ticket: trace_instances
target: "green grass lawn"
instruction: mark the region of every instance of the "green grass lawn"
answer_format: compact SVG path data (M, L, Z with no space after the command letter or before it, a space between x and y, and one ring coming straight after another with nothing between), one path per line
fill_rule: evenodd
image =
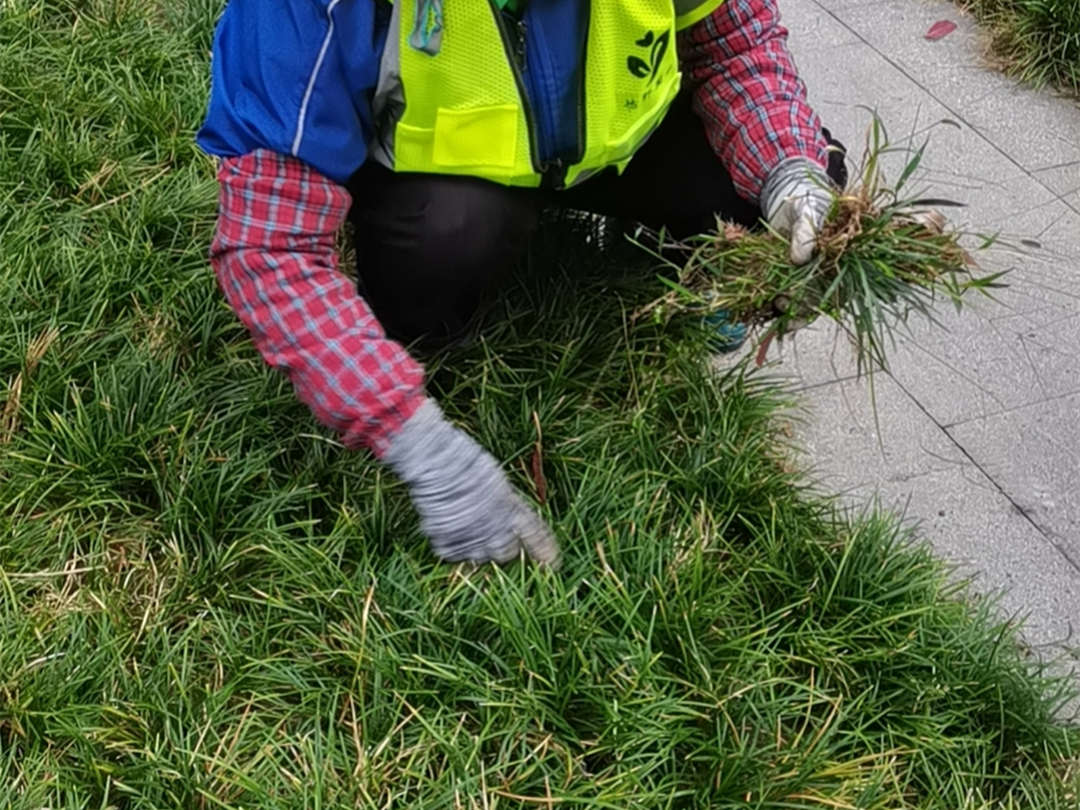
M210 32L219 3L203 0L150 5L112 0L11 0L0 7L0 378L5 405L0 423L0 808L408 807L413 808L1076 808L1078 732L1052 719L1068 689L1039 673L1009 627L946 580L943 568L887 515L843 516L786 463L785 393L761 379L709 374L698 335L676 325L627 327L626 314L658 293L648 274L600 270L565 231L547 238L507 295L482 342L430 361L431 387L451 415L505 461L519 487L533 493L532 457L539 453L548 492L543 510L562 540L566 563L558 574L521 566L472 572L434 564L402 487L365 455L345 453L294 400L286 382L265 368L218 293L205 259L216 207L212 165L191 142L204 105Z
M961 6L972 12L979 21L987 25L991 35L990 45L992 52L1007 72L1038 86L1051 85L1075 97L1080 97L1080 0L959 0Z

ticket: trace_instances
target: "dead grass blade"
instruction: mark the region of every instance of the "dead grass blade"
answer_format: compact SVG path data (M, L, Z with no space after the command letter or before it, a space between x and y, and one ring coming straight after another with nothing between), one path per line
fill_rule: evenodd
M59 330L55 327L49 327L40 334L28 346L23 369L15 377L9 387L9 393L0 418L0 444L9 443L18 428L21 403L25 387L36 370L40 362L50 347L59 337Z

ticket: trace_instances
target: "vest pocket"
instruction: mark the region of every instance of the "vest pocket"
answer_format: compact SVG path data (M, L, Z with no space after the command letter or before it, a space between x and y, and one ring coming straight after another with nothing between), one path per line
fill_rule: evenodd
M508 104L459 110L441 108L437 109L433 140L432 159L435 165L447 167L478 167L487 166L506 169L515 167L519 120L523 114L519 106Z

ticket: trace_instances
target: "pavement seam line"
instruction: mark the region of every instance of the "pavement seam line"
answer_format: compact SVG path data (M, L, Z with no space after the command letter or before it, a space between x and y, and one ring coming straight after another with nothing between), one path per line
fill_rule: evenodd
M954 428L961 427L977 421L1008 415L1030 408L1045 404L1076 397L1080 392L1080 388L1040 399L1001 409L988 411L969 417L953 421L946 424L938 423L941 428L947 432Z
M927 409L891 372L886 372L904 393L916 406L945 436L995 488L1008 502L1016 513L1020 515L1028 522L1050 547L1054 549L1079 576L1080 574L1080 565L1048 535L1046 531L1036 523L1028 513L985 468Z

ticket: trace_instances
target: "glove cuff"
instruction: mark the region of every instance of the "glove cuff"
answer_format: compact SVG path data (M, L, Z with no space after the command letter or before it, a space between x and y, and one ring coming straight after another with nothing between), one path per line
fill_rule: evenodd
M450 423L445 417L440 407L430 398L423 403L393 438L382 460L407 484L415 497L428 497L450 491L461 491L465 481L487 482L476 490L489 495L503 475L499 466L486 450L470 436Z
M441 409L435 401L427 398L392 438L382 459L398 476L408 483L412 483L424 477L425 472L433 466L433 460L443 458L452 450L451 445L459 440L459 433L445 418Z
M824 167L806 157L798 156L784 160L772 169L767 177L760 196L760 207L766 221L772 221L785 200L797 193L801 186L808 186L812 188L831 189L833 184Z

